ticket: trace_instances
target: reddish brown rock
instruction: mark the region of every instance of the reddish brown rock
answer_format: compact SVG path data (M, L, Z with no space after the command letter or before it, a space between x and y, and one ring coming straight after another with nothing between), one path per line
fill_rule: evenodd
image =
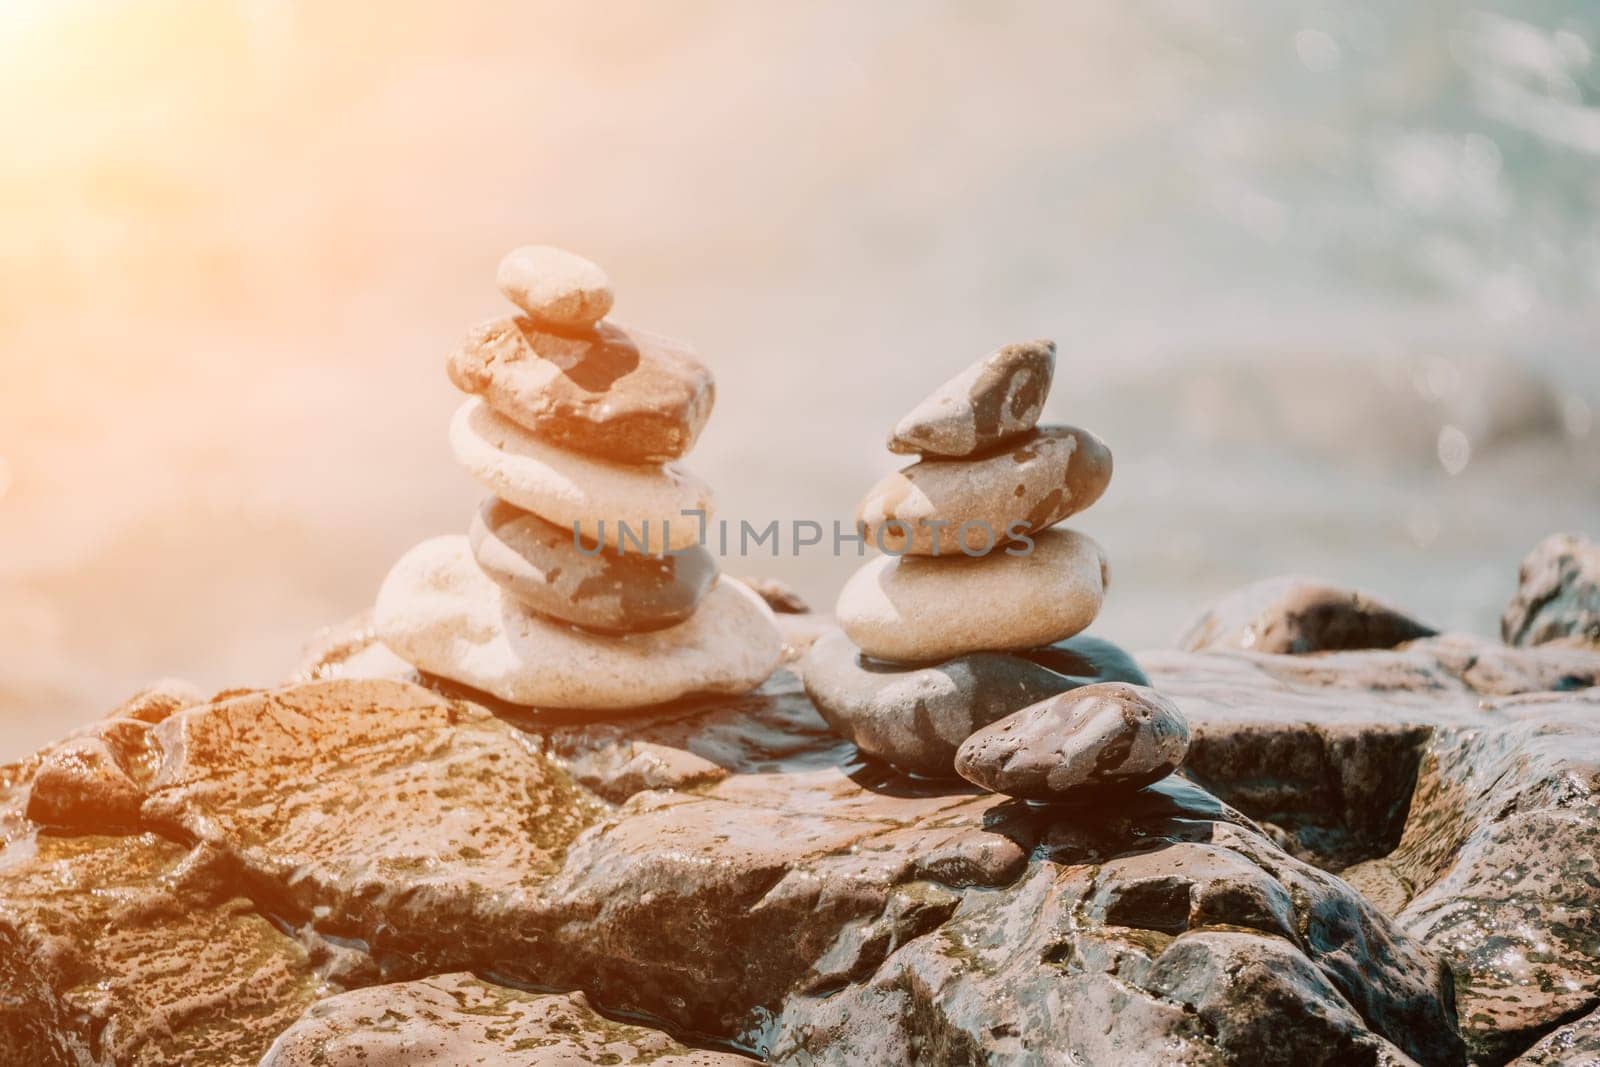
M465 393L480 394L491 409L543 439L566 448L619 463L659 464L681 457L690 450L709 417L715 400L712 376L687 345L648 332L605 322L593 328L556 332L521 317L501 317L474 328L450 357L447 367L452 382Z
M1410 640L1434 635L1436 631L1366 593L1335 587L1313 579L1289 576L1263 580L1220 598L1191 623L1178 645L1188 651L1231 648L1266 653L1295 654L1375 648L1391 648Z
M136 826L144 789L130 776L126 760L101 736L80 736L54 747L44 758L34 774L28 793L26 816L35 823L72 830L102 832Z
M151 731L153 767L136 827L121 837L56 837L20 812L46 753L0 770L0 972L5 1062L248 1063L311 1002L347 987L469 970L518 984L587 992L597 1009L652 1017L668 1032L695 1030L780 1062L1005 1060L1045 1046L1085 1062L1135 1062L1152 1048L1185 1063L1462 1063L1455 1008L1478 1056L1500 1062L1588 1011L1588 841L1596 816L1587 793L1600 697L1581 688L1600 677L1600 654L1550 646L1527 650L1453 638L1412 641L1403 649L1305 657L1167 652L1147 658L1149 672L1189 719L1195 738L1183 772L1280 819L1327 807L1324 838L1341 832L1367 850L1349 875L1397 910L1391 919L1340 879L1282 851L1273 837L1311 856L1309 819L1293 833L1257 823L1178 775L1110 806L1062 812L861 765L784 674L750 697L681 703L632 720L599 723L484 708L397 683L341 681L243 696L174 713ZM1403 845L1361 837L1353 822L1398 795L1412 814ZM317 665L342 670L365 654L356 640ZM1415 802L1404 784L1406 756L1423 761ZM378 1055L388 1037L348 1044ZM1428 950L1454 970L1455 994Z
M229 878L214 854L194 850L146 832L119 837L88 835L63 837L40 833L9 841L0 856L0 1063L22 1065L114 1064L153 1067L169 1064L219 1065L255 1062L272 1039L313 1001L339 989L319 975L319 951L283 934Z
M592 1064L643 1065L654 1067L734 1067L751 1062L742 1056L687 1048L658 1031L608 1019L595 1012L581 993L556 995L531 993L492 984L470 974L458 973L350 992L319 1002L278 1038L261 1062L261 1067L431 1067L518 1067Z
M1553 643L1600 649L1600 544L1573 534L1557 534L1543 540L1527 557L1520 567L1518 588L1501 619L1501 635L1509 645L1528 646Z
M153 683L107 713L108 718L132 718L155 724L174 712L203 703L206 697L196 686L184 680L168 678Z
M445 957L470 950L457 929L510 893L529 892L560 867L567 846L599 814L599 805L562 770L480 706L439 696L415 686L381 680L324 682L246 696L172 716L155 729L164 756L140 815L147 827L227 854L256 884L276 886L276 909L298 918L315 915L333 931L360 929L373 954L410 950L419 941L436 944Z

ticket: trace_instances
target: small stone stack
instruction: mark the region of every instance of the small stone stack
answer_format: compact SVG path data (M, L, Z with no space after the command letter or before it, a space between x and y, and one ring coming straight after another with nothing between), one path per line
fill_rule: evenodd
M1100 611L1108 573L1102 551L1093 539L1057 524L1098 501L1112 477L1112 453L1098 437L1072 426L1037 424L1053 378L1056 346L1047 340L1004 346L947 382L901 420L891 435L889 450L921 458L873 487L861 504L857 519L869 542L888 553L861 568L846 584L835 607L841 629L816 642L801 668L808 691L826 719L865 753L925 776L952 776L957 748L974 732L1016 711L1079 686L1110 681L1144 684L1145 677L1124 653L1103 641L1078 636Z
M871 542L888 553L859 570L846 585L836 606L840 624L864 655L894 663L936 663L969 652L1026 650L1048 645L1084 630L1099 613L1106 575L1103 552L1091 538L1056 525L1094 503L1108 486L1112 470L1111 452L1094 434L1069 426L1036 426L1054 374L1054 343L1040 341L1005 346L946 383L895 426L889 450L923 457L875 485L860 505L857 520Z
M452 419L449 438L457 460L494 494L481 504L468 534L425 541L400 560L383 583L374 615L378 634L397 654L421 670L521 705L599 710L635 708L700 693L743 693L760 685L777 665L782 643L770 611L758 595L738 581L724 581L700 537L714 507L709 487L676 462L691 449L712 412L713 378L687 345L604 319L614 302L609 280L597 265L558 248L531 246L515 249L500 263L498 288L521 310L475 327L448 360L449 377L469 398Z

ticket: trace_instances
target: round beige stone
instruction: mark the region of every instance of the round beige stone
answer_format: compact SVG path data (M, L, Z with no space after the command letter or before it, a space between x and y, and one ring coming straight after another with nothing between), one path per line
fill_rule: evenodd
M1047 426L982 458L966 460L924 459L884 478L867 493L858 510L858 520L865 526L869 542L888 553L927 556L980 555L1005 544L1012 531L1027 533L1042 530L1087 508L1099 499L1111 480L1113 463L1110 449L1093 433L1070 426Z
M1070 637L1089 626L1100 610L1106 582L1105 554L1091 537L1059 527L1033 534L1031 551L1020 555L1021 545L983 557L880 557L859 570L847 581L836 603L837 622L858 648L868 656L903 663L933 662L975 651L1033 649Z
M576 523L584 541L647 554L686 549L699 543L702 522L709 522L715 501L708 484L674 462L658 466L620 464L565 450L539 438L474 398L457 410L448 434L455 456L474 478L502 499L570 531ZM692 511L704 512L704 518L684 513Z
M475 563L466 536L449 535L422 542L398 561L380 588L373 618L376 635L400 657L422 671L481 690L508 702L531 707L618 710L657 704L693 694L743 694L761 685L778 665L782 642L771 612L757 594L738 581L720 580L688 621L652 632L608 636L588 632L533 614L488 578Z
M599 321L611 310L613 293L609 278L599 266L576 254L550 246L529 245L515 248L501 260L497 274L497 285L503 295L534 319L557 327L585 327Z

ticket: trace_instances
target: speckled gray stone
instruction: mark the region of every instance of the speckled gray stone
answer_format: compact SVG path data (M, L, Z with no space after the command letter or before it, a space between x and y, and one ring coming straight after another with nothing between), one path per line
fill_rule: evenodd
M1061 800L1114 789L1134 790L1167 776L1181 764L1190 743L1189 728L1180 710L1169 700L1146 686L1114 682L1081 687L1026 707L973 733L960 747L954 765L963 778L994 792L1035 800Z
M966 457L998 445L1031 429L1037 422L1051 386L1056 355L1054 341L1040 340L1006 345L966 368L923 400L897 424L887 446L891 452L951 457Z
M493 581L533 612L600 633L625 633L657 630L687 620L714 585L718 572L715 558L699 544L675 554L652 555L586 546L581 552L570 529L558 527L492 496L475 512L468 537L476 563Z
M976 730L1044 698L1095 682L1118 680L1143 684L1147 679L1128 655L1109 642L1081 635L1041 649L1012 653L976 652L924 667L904 667L864 657L842 632L835 630L816 640L798 667L809 695L829 724L863 753L909 771L931 777L953 777L956 749Z

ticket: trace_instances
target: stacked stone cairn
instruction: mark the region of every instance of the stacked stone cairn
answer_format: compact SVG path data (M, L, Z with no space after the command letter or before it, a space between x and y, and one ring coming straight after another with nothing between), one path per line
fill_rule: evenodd
M1152 690L1133 660L1109 642L1081 635L1100 611L1109 575L1103 551L1093 539L1059 524L1098 501L1112 475L1112 453L1096 435L1069 425L1037 425L1054 376L1055 344L1046 340L1004 346L948 381L901 420L890 437L889 450L920 458L872 487L859 507L858 528L884 553L851 576L835 605L839 628L817 640L800 666L808 693L828 722L866 754L925 777L962 776L989 790L1032 799L1058 800L1142 787L1173 772L1188 749L1188 729L1178 708Z
M520 310L475 327L448 359L448 377L471 398L457 411L448 433L455 458L492 493L474 514L468 535L436 537L407 552L383 582L373 617L378 636L400 657L424 672L518 705L608 711L652 705L691 695L744 693L762 684L778 664L782 639L763 599L741 582L723 579L701 536L714 508L710 487L676 462L689 451L712 413L713 377L685 344L605 319L614 301L609 280L597 265L557 248L530 246L513 250L499 265L498 288Z

